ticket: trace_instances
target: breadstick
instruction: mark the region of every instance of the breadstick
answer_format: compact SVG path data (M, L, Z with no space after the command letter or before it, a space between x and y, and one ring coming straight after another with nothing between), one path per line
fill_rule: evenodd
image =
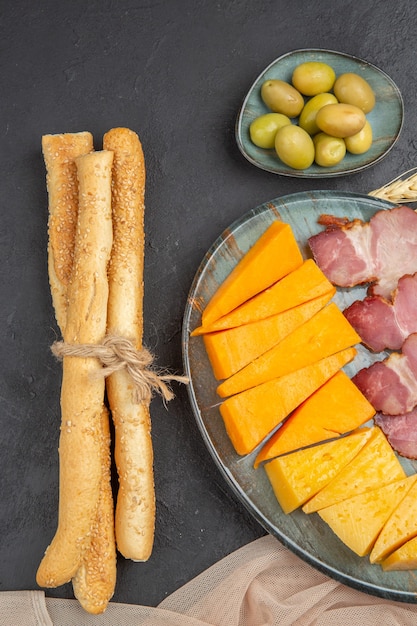
M86 611L92 614L98 614L104 611L114 592L116 581L116 560L114 530L114 517L113 498L110 480L110 440L109 417L107 408L103 406L102 417L101 452L102 470L98 511L91 530L90 543L88 548L83 556L82 562L72 581L75 596Z
M52 299L58 324L62 333L66 325L67 305L67 289L73 265L73 256L78 207L78 185L75 158L93 151L93 136L88 132L49 135L43 135L42 140L42 148L46 169L46 180L47 184L49 216L48 223L48 270Z
M73 265L75 237L75 228L78 212L78 183L75 158L93 150L93 141L91 133L85 133L46 135L42 138L42 146L47 174L47 185L49 204L49 227L48 266L56 318L62 334L64 333L67 314L67 288ZM103 612L114 592L116 580L116 556L114 530L114 513L113 498L110 481L110 450L109 419L107 409L103 409L101 441L102 461L102 472L98 510L92 531L91 543L73 580L74 591L82 606L90 613ZM59 264L56 257L60 258Z
M133 131L123 128L114 128L104 135L103 148L114 152L112 188L112 203L114 240L109 268L108 334L119 335L131 340L137 349L142 348L143 320L144 211L145 166L142 148L139 138ZM153 469L153 450L151 436L151 424L148 401L135 403L133 384L126 370L113 372L107 379L107 392L115 428L115 457L119 480L115 525L117 548L124 557L137 561L146 561L152 552L155 520L155 503Z
M60 468L58 529L41 562L37 574L38 585L45 587L55 587L70 581L75 575L82 562L83 552L89 544L89 535L94 522L98 506L102 471L101 442L102 415L104 392L104 379L98 374L101 367L99 361L91 357L87 358L64 356L61 395L61 428L59 450ZM111 201L111 168L114 153L107 151L89 153L76 159L79 187L79 208L75 241L73 270L67 292L68 299L67 320L64 332L64 341L70 344L100 343L105 335L108 292L107 268L112 242Z

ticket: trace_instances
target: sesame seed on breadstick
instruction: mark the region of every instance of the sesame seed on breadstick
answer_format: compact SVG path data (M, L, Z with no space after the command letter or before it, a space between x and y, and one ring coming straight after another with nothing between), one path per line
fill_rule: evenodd
M104 396L104 379L96 374L101 368L100 362L93 358L64 357L61 396L61 427L59 449L60 469L58 525L55 535L38 568L37 583L44 587L55 587L70 581L80 566L84 552L90 541L90 533L97 513L102 475L101 431ZM67 290L67 318L63 336L67 343L100 343L105 335L108 292L107 269L112 242L111 199L111 172L113 153L108 151L88 153L76 159L79 188L78 218L75 238L73 268Z
M48 195L48 208L49 212L48 225L48 269L51 292L57 322L62 332L66 325L67 305L67 289L72 269L76 227L78 210L78 189L77 170L75 162L76 158L93 151L93 138L91 133L86 132L46 135L42 136L42 150L46 168L46 179Z
M67 289L73 266L75 235L78 211L78 182L75 158L93 151L93 139L90 132L50 135L42 136L42 148L47 174L48 207L49 215L48 269L56 319L63 335L67 316ZM101 437L102 469L99 504L91 535L90 545L83 554L82 562L73 579L74 592L83 607L90 613L98 613L104 611L114 592L116 580L116 555L114 531L114 506L110 480L110 442L108 409L103 408Z
M139 351L142 346L143 322L143 302L144 228L145 162L141 143L136 133L126 128L114 128L104 135L103 148L113 151L112 206L114 239L109 268L109 293L107 333L127 337ZM155 520L155 502L153 468L153 450L151 436L151 424L148 400L136 403L134 386L126 370L119 370L110 375L106 381L109 403L115 427L115 457L119 480L115 523L117 548L124 557L137 561L146 561L152 552Z
M82 561L72 581L75 596L86 611L91 614L99 614L105 610L114 592L116 581L116 561L114 527L114 515L113 498L110 479L110 440L109 413L106 407L103 407L102 416L101 447L102 475L98 508L90 533L90 541L88 547L83 555Z

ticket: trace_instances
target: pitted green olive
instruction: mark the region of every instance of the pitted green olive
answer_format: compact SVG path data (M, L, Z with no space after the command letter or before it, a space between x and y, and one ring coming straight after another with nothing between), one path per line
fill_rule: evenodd
M375 106L375 94L368 82L359 75L354 73L345 73L338 77L334 84L334 92L339 102L344 103L351 104L358 107L365 113L369 113Z
M316 116L319 109L328 104L334 103L338 102L335 96L330 93L320 93L308 100L300 114L298 122L299 126L305 130L311 135L316 134L319 130L319 129L316 123Z
M346 137L345 140L346 147L349 152L353 154L362 154L368 151L372 144L373 137L372 128L368 120L367 119L364 127L357 133L349 137Z
M308 96L313 96L323 92L327 92L331 90L335 81L336 77L334 69L326 63L314 61L302 63L295 68L292 75L292 83L297 90L302 94Z
M315 135L313 139L315 150L315 161L319 166L330 167L336 165L345 157L346 151L346 145L344 139L336 137L334 137L322 132Z
M299 115L304 105L304 100L301 94L290 84L278 79L269 79L264 82L261 87L261 98L269 109L274 112L283 114L291 118L296 117Z
M329 104L324 106L317 112L316 119L316 123L320 130L331 136L345 138L357 133L364 127L366 120L365 113L360 109L354 105L341 103Z
M277 154L281 161L293 169L302 170L311 166L314 160L314 153L315 153L313 141L309 134L304 130L298 126L293 124L282 127L278 130L275 139L275 149Z
M278 129L285 125L291 124L289 117L279 113L267 113L254 119L250 125L249 130L251 141L260 148L270 149L274 148L275 142L275 136Z

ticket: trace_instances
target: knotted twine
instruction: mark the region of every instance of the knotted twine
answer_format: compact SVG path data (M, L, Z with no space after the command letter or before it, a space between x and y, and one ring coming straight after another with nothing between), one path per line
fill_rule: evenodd
M134 399L136 403L149 402L155 392L160 394L165 402L173 399L174 395L167 383L173 381L188 384L190 380L185 376L178 376L155 371L151 367L154 357L146 348L136 349L132 341L124 337L113 335L106 335L100 344L73 344L62 341L56 341L51 347L51 351L58 358L62 360L65 356L87 358L97 358L103 366L97 373L106 377L117 371L126 369L134 384Z

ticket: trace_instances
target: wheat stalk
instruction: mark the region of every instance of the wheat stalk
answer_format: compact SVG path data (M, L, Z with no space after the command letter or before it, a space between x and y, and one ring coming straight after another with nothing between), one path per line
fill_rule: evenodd
M369 193L368 195L378 197L396 204L405 203L417 202L417 167L409 170L400 175L382 187Z

